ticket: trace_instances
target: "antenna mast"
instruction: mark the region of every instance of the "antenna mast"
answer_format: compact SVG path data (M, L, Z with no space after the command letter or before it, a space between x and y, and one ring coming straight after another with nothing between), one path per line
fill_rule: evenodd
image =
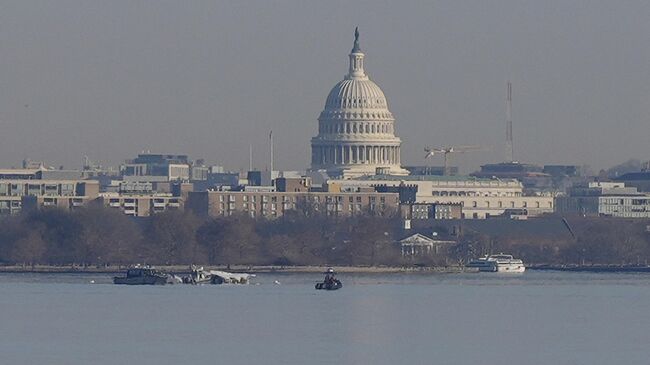
M513 151L513 147L512 116L512 84L508 80L507 85L506 115L506 162L510 162L510 163L514 161Z
M252 144L253 143L249 144L249 167L248 171L252 171L253 169L253 149Z
M273 165L274 161L273 152L273 133L271 129L269 136L269 140L270 158L270 168L271 174L272 174L274 166Z

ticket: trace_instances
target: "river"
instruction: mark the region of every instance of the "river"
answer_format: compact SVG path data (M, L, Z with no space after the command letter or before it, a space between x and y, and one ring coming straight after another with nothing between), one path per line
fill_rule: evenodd
M335 292L315 291L314 284L322 276L311 274L260 274L247 286L221 285L119 286L110 284L111 276L102 274L0 274L0 364L412 364L650 364L650 274L574 273L529 271L520 275L484 274L340 274L345 288Z

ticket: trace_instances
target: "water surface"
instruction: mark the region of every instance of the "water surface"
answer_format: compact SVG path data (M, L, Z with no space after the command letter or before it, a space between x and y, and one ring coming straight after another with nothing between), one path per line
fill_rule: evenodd
M530 271L522 275L474 274L340 274L345 288L335 292L315 291L313 285L322 276L311 274L259 274L253 281L257 285L237 286L231 285L115 286L107 274L0 274L0 351L3 363L12 364L415 364L490 364L508 363L529 364L650 364L650 274L610 274L542 272Z

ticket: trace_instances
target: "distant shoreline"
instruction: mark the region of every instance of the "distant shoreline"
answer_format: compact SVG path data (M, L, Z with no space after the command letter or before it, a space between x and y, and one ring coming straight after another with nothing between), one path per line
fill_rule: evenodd
M401 273L476 273L476 269L468 268L461 266L429 267L354 266L266 266L232 265L229 268L225 266L204 266L205 270L213 269L234 272L259 273L323 273L327 268L331 267L340 273L376 273L380 274ZM59 273L64 274L113 274L122 273L130 266L70 266L37 265L33 266L11 265L9 266L0 266L0 273L35 273L54 274ZM526 268L532 271L552 271L606 273L650 273L650 266L614 265L531 265ZM154 265L157 269L176 274L189 274L189 265Z
M616 273L634 272L637 273L650 272L650 266L644 265L635 266L631 265L532 265L527 269L539 271L553 271L578 272L609 273L607 272Z
M265 266L232 265L229 268L225 266L203 266L206 270L210 269L234 272L259 273L323 273L327 268L331 267L340 273L450 273L475 272L476 270L458 266L436 267L388 267L380 266L378 267L368 266ZM124 272L129 266L70 266L37 265L32 268L31 266L12 265L10 266L0 266L0 273L46 273L50 274L59 273L99 273L112 274ZM171 273L182 274L189 273L189 265L153 265L158 269Z

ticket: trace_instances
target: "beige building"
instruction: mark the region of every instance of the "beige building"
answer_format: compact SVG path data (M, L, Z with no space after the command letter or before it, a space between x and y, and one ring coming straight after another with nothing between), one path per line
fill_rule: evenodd
M399 176L377 175L351 180L338 180L333 182L345 186L358 187L362 186L385 187L416 186L417 190L411 202L416 203L443 204L460 204L462 208L462 217L468 219L482 219L492 216L502 215L508 210L524 210L528 216L536 216L554 211L554 196L550 195L538 196L523 196L523 185L519 181L512 179L489 179L461 176Z
M99 191L99 182L90 180L36 180L8 179L6 180L0 180L0 214L14 214L19 212L24 208L36 209L44 207L57 207L65 209L71 209L82 206L98 197Z
M387 214L398 211L399 205L399 195L394 193L360 192L284 192L270 191L266 192L252 191L208 191L190 193L185 207L200 215L215 217L231 215L240 212L246 213L255 218L259 217L274 218L279 217L289 210L307 208L324 211L329 215L348 216L365 213L382 214Z
M122 211L126 215L137 217L146 217L156 213L183 208L183 202L181 197L173 196L170 194L130 194L108 193L101 193L99 199L102 203L105 206Z

